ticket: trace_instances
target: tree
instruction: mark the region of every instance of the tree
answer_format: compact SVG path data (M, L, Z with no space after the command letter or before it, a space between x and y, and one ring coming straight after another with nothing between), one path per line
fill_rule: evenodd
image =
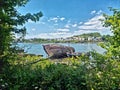
M108 15L104 14L105 19L104 24L105 27L110 27L111 31L112 31L113 35L109 43L106 47L107 51L108 50L107 54L109 54L109 56L110 56L114 59L120 60L120 10L118 9L109 8L111 9L109 10L113 12L113 15Z
M1 65L3 64L4 58L6 55L7 57L10 52L11 47L12 43L14 40L14 36L16 33L21 35L21 37L25 37L24 36L26 33L26 29L25 27L19 28L18 27L18 26L22 26L29 20L35 21L35 22L39 20L40 16L41 18L43 14L41 13L43 12L39 12L35 14L32 14L28 13L25 15L20 14L17 10L16 7L24 7L27 2L29 2L29 0L0 0L0 65ZM0 68L1 70L2 66Z

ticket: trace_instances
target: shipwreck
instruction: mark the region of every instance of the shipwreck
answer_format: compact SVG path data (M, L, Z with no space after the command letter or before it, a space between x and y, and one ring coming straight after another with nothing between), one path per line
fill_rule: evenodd
M46 53L47 53L48 57L53 58L64 58L69 56L67 55L74 53L75 51L75 49L73 47L61 45L59 44L45 44L47 45L43 45L43 48Z

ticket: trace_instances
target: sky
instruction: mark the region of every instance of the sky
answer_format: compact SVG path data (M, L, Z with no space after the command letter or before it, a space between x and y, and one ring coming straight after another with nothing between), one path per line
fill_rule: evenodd
M102 26L104 25L102 23L100 20L105 18L101 15L104 13L108 14L112 14L111 13L107 7L120 8L120 0L31 0L25 5L27 6L18 8L18 10L21 14L32 13L36 13L40 11L43 13L43 17L40 18L40 21L36 22L36 23L32 21L29 20L24 26L27 28L27 33L26 37L27 39L30 38L63 38L70 37L74 35L79 35L85 33L89 33L98 32L103 35L110 34L111 34L110 29Z

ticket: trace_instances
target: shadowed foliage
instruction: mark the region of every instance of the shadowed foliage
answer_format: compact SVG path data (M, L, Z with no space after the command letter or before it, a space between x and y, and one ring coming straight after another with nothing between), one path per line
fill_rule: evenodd
M13 43L15 39L15 34L19 34L20 36L21 37L17 40L19 40L23 39L26 33L26 28L22 26L27 22L29 21L27 20L31 20L37 22L35 21L39 21L39 19L42 15L43 16L42 12L39 12L35 14L26 13L28 14L23 15L18 12L16 8L22 7L26 6L24 5L30 0L12 0L14 1L10 0L0 0L0 64L2 65L0 69L0 72L4 64L3 61L7 61L5 60L9 58L7 57L12 53L13 55L12 49L11 51L11 46Z

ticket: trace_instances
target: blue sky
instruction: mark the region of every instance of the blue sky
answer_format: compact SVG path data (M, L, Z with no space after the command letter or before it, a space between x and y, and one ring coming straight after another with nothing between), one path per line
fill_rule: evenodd
M102 27L102 25L99 19L104 19L104 18L101 13L105 13L109 14L111 13L107 7L120 8L120 0L29 0L31 1L27 3L25 7L19 8L18 9L20 13L24 14L29 12L31 13L35 13L41 11L42 11L43 15L43 16L39 21L35 23L29 20L29 22L24 25L27 27L27 33L26 38L62 38L69 37L74 35L78 35L84 33L95 32L99 32L102 34L110 34L110 32L109 28Z

